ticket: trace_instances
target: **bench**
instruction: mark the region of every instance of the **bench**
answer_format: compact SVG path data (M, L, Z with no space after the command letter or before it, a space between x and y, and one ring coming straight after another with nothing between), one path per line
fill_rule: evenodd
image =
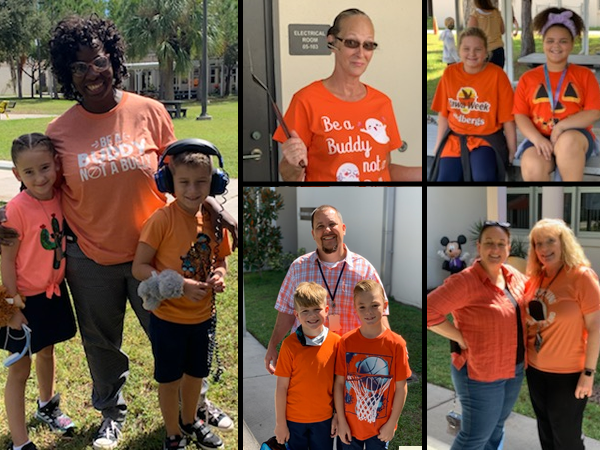
M172 119L175 119L176 117L177 112L176 108L172 107L167 107L166 109L167 111L170 115ZM181 116L184 117L188 117L186 116L187 112L187 108L181 108Z
M7 101L5 100L0 102L0 114L5 114L7 119L9 119L8 112L8 110L14 109L16 105L16 101Z
M434 147L437 135L437 125L435 116L427 116L427 173L429 173L434 154ZM592 156L586 163L584 171L584 181L596 181L600 180L600 156ZM506 181L513 182L518 182L522 181L520 166L520 160L515 160L512 167L510 167L507 171ZM597 137L600 137L600 128L596 128L598 124L597 122L592 130ZM524 138L521 133L517 130L517 140L520 144ZM554 174L550 179L554 180Z

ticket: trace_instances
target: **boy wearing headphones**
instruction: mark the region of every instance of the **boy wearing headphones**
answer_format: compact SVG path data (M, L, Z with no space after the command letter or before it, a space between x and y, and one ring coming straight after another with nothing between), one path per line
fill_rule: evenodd
M224 280L227 269L226 257L231 253L228 233L213 229L212 223L202 204L208 195L223 194L228 178L222 170L213 170L210 155L218 156L222 167L222 161L217 149L209 142L198 139L186 139L171 145L160 162L156 179L159 189L173 194L175 201L158 210L148 219L143 228L133 264L133 276L143 281L138 292L144 300L144 307L151 310L150 335L155 361L155 378L159 385L159 401L167 433L163 449L185 449L188 439L197 441L204 449L222 449L223 444L220 438L212 433L206 424L195 415L203 378L209 375L209 333L213 318L213 292L223 292L225 288ZM163 163L167 155L171 158L168 164ZM149 297L156 301L150 306ZM181 398L181 414L179 406Z

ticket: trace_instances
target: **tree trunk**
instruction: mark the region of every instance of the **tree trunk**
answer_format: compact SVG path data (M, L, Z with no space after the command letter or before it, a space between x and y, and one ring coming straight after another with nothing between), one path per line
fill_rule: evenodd
M532 0L522 0L521 33L521 51L520 56L524 56L535 52L535 45L533 36L532 19L531 11L532 11Z

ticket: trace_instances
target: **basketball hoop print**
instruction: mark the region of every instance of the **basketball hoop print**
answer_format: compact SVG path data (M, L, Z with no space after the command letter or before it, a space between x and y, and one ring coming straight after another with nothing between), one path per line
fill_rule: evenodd
M373 423L378 419L386 416L386 405L388 400L389 388L392 379L389 369L392 360L391 356L357 354L358 353L347 353L346 358L348 370L346 380L345 407L346 413L356 414L359 420Z

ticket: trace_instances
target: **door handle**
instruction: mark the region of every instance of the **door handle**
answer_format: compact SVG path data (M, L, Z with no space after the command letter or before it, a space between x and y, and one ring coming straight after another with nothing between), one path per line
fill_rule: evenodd
M256 148L252 150L250 154L246 155L243 155L243 159L246 160L260 160L262 157L262 152L260 149Z

